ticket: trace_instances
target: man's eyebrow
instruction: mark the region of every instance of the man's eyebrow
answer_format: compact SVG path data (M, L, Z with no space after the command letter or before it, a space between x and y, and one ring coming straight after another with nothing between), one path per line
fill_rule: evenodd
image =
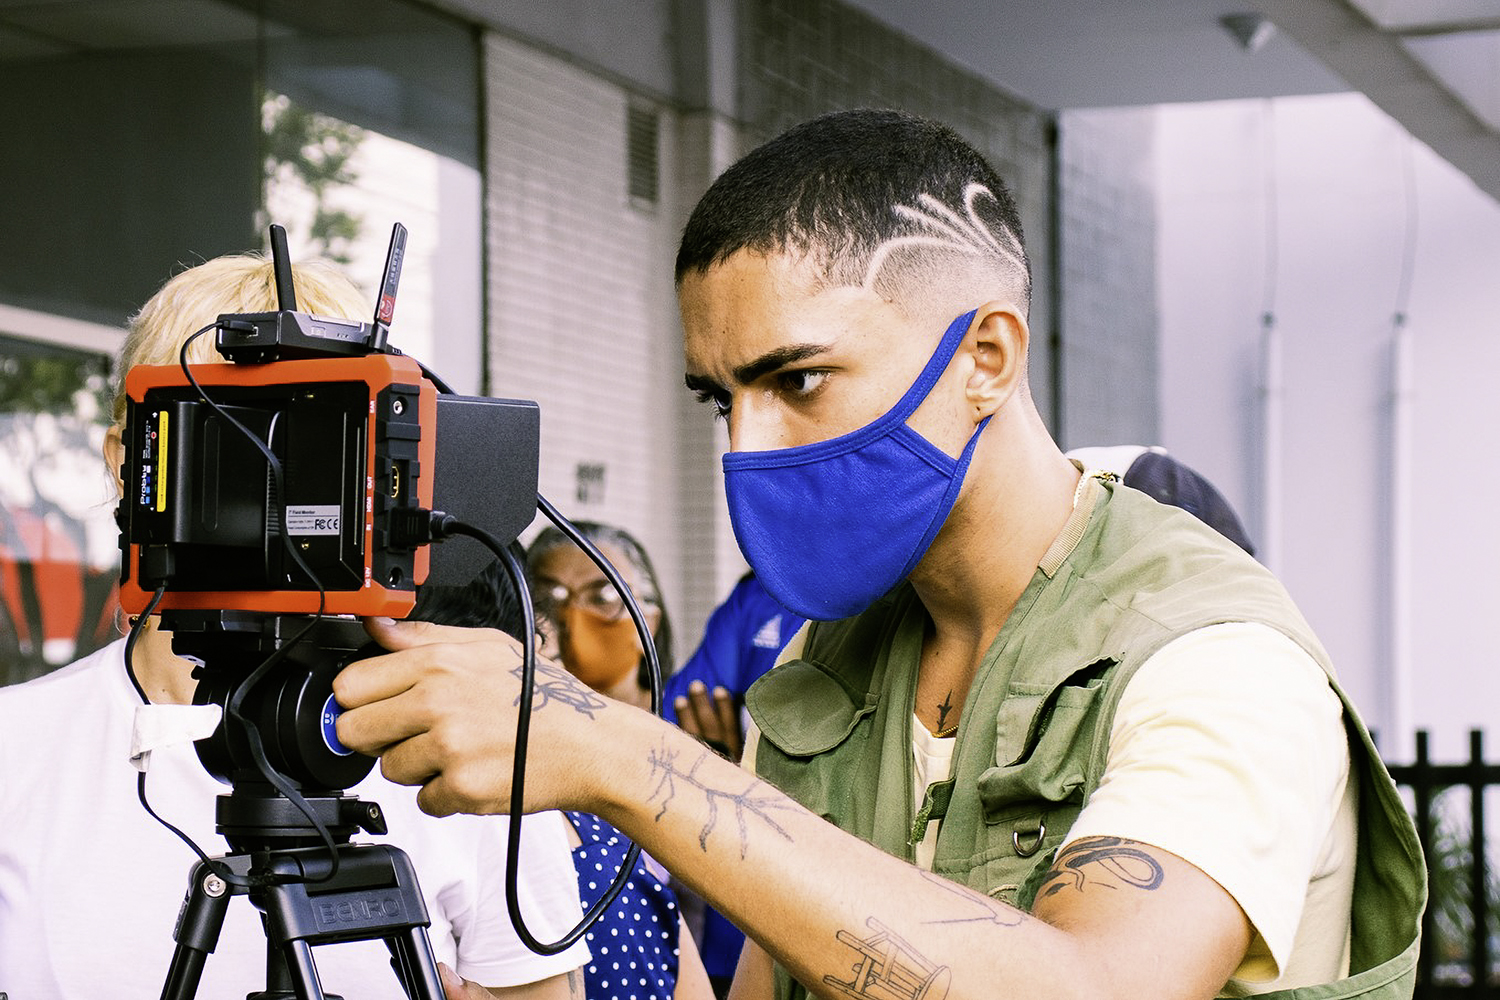
M704 376L687 373L684 377L685 386L691 391L713 394L722 392L722 387L712 380Z
M764 375L785 366L825 353L831 349L827 344L806 343L789 345L775 349L732 370L734 377L741 385L749 385Z
M732 370L735 380L742 385L748 385L764 375L780 368L828 352L830 345L808 343L784 346L771 351ZM698 392L722 393L724 388L715 381L705 376L688 373L683 377L687 389Z

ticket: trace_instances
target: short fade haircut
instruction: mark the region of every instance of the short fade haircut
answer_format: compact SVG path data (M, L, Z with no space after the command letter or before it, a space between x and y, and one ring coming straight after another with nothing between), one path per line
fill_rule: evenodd
M913 301L945 275L985 287L964 292L1009 294L1024 313L1030 302L1030 272L1018 213L1005 183L977 150L946 125L895 110L859 109L825 115L794 127L748 154L722 174L699 201L685 228L676 261L676 281L708 270L738 252L806 254L831 286L871 286L887 299Z

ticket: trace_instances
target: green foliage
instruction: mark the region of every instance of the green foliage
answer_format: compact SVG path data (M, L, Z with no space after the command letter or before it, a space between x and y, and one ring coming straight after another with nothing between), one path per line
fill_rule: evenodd
M345 264L351 262L349 247L361 234L363 219L358 215L329 205L328 196L332 190L352 184L358 179L351 162L366 134L362 128L296 104L286 96L268 93L263 104L263 128L265 139L264 175L268 183L293 183L305 189L312 196L313 208L304 228L294 220L276 219L290 230L301 229L317 255Z
M31 355L9 356L0 354L0 413L70 412L78 405L80 392L92 395L98 401L100 413L108 414L110 407L109 389L100 360L63 356Z
M1433 940L1424 943L1424 948L1429 949L1441 975L1444 966L1466 963L1471 953L1474 930L1473 912L1471 907L1473 850L1472 837L1467 821L1467 789L1447 788L1437 798L1433 806L1434 826L1428 852L1429 877L1429 911L1431 915ZM1487 869L1485 890L1489 904L1487 914L1487 936L1491 941L1500 940L1500 880L1492 869Z

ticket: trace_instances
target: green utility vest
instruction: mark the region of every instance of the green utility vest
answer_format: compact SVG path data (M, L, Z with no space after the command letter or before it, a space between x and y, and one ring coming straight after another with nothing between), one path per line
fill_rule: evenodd
M926 612L905 584L853 619L810 625L801 657L776 667L750 688L746 703L762 734L756 757L757 773L824 818L898 857L912 860L929 822L941 819L933 871L972 889L1028 909L1043 875L1105 768L1111 721L1133 671L1162 646L1192 630L1224 622L1261 622L1290 636L1323 666L1342 703L1359 798L1358 857L1353 891L1351 976L1339 982L1265 994L1279 1000L1408 999L1412 994L1427 879L1413 824L1357 713L1332 676L1327 656L1277 580L1259 564L1186 513L1162 506L1139 492L1089 479L1074 512L986 654L968 694L954 749L953 780L930 788L923 803L912 802L912 734L914 693ZM807 991L777 966L777 1000L802 1000Z

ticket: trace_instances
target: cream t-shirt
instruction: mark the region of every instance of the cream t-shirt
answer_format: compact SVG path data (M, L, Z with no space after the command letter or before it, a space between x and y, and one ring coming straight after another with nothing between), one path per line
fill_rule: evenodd
M1166 645L1140 667L1123 692L1112 726L1105 774L1065 840L1107 835L1151 844L1192 863L1222 886L1244 910L1254 929L1253 941L1224 995L1246 995L1334 980L1346 975L1357 825L1357 794L1339 700L1319 665L1295 642L1264 624L1228 623L1197 630ZM922 802L927 786L950 777L955 738L936 738L913 719L913 802ZM915 853L918 866L930 869L939 825L933 822ZM753 770L758 731L747 732L745 765ZM779 658L784 661L801 656L801 632Z
M1357 796L1340 702L1319 665L1295 642L1268 626L1232 622L1197 630L1169 643L1140 668L1123 693L1112 727L1105 774L1066 838L1070 841L1092 836L1120 837L1154 845L1192 863L1222 886L1242 907L1254 928L1254 939L1225 994L1246 995L1335 980L1346 974L1357 826Z

